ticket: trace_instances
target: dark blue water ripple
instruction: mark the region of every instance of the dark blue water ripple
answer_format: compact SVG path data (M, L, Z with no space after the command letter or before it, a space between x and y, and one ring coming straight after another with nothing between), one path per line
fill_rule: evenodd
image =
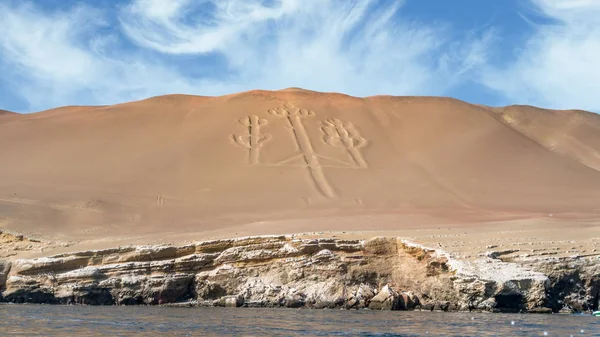
M179 308L134 306L130 307L50 306L42 305L0 305L0 336L290 336L373 336L382 337L401 336L405 337L424 336L600 336L600 319L587 315L548 315L449 313L425 312L392 312L361 310L357 311L337 310L219 308Z

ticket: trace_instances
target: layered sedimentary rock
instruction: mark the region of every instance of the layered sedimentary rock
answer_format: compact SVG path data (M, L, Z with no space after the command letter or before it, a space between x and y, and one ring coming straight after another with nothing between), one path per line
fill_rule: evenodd
M586 311L598 308L600 284L597 256L545 259L503 259L503 252L489 252L485 257L472 261L456 259L442 251L430 249L398 238L376 238L369 240L311 239L292 236L264 236L202 242L183 246L160 245L123 247L112 249L62 254L43 258L0 261L0 287L3 301L13 302L112 305L154 304L249 307L369 308L377 310L469 310L545 312L565 310Z

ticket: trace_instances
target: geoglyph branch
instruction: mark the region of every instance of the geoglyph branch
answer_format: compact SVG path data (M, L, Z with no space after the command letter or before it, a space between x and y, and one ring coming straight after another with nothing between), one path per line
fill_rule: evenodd
M329 198L335 197L335 192L324 175L322 166L317 155L314 150L307 132L302 122L302 118L310 117L316 115L313 111L298 108L286 103L283 107L268 110L270 114L276 116L286 118L293 131L293 137L302 155L302 157L310 173L312 179L321 193L325 196Z
M338 119L328 119L323 122L322 130L325 134L324 139L327 144L336 147L345 147L357 166L361 168L367 168L368 164L364 159L359 149L360 148L366 145L367 141L362 137L360 135L352 123Z
M292 165L307 168L311 180L319 193L328 198L336 198L336 192L332 187L324 173L324 167L320 160L334 161L342 165L334 166L328 165L327 167L369 168L359 149L366 145L367 140L360 135L358 131L352 123L338 119L327 119L322 122L321 129L324 134L324 140L326 144L344 149L348 152L352 162L341 160L320 155L316 152L304 124L304 119L315 116L313 111L296 107L287 103L280 107L268 110L268 114L283 118L290 128L290 134L297 147L295 154L288 158L273 164L266 163L266 165L285 165L291 163L298 163ZM230 136L234 143L248 150L248 163L253 164L261 164L259 160L259 151L263 144L271 139L270 135L261 135L261 127L267 124L267 120L262 119L255 115L251 115L240 119L239 123L247 127L247 134L234 134Z
M232 135L232 138L235 143L249 150L248 160L250 164L259 164L259 149L262 147L263 143L271 139L271 135L261 135L260 131L260 127L267 124L267 120L261 119L256 115L252 115L240 119L239 123L247 127L248 133L244 135Z

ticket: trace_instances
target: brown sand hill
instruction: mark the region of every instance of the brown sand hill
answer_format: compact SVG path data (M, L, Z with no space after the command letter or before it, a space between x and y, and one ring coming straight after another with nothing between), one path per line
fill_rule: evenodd
M9 111L0 109L0 116L16 115L16 113Z
M19 116L23 116L20 114L5 110L1 110L0 108L0 123L4 123L15 119L21 117Z
M26 115L0 123L0 228L31 235L73 239L125 237L171 239L225 233L229 236L313 231L392 230L446 226L471 226L487 222L530 219L562 221L598 219L600 214L599 116L580 111L551 111L528 107L486 108L446 98L376 96L363 99L337 94L328 94L296 89L277 91L253 91L219 97L172 95L106 107L67 107Z
M495 109L495 111L503 122L534 140L543 146L555 152L577 161L600 172L600 118L595 114L589 112L572 110L566 111L561 111L541 109L529 106L510 106L505 108Z

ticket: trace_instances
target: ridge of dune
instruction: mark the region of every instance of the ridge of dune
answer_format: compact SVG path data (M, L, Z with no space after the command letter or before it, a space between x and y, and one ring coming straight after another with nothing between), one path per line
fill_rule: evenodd
M18 113L16 113L11 111L5 110L0 109L0 116L3 115L13 115Z
M547 129L565 127L560 122L542 120L538 109L517 107L500 109L477 106L451 98L374 96L363 98L291 88L278 91L257 90L222 96L167 95L109 106L59 108L26 115L0 125L0 174L0 229L41 237L109 240L167 238L276 234L313 231L384 231L437 226L476 226L491 222L530 219L596 220L600 214L600 172L595 170L593 157L596 116L583 115L593 125L572 127L568 134L589 146L570 152L546 146L539 139L539 127L518 130L501 116L511 116L519 121L530 115Z
M3 124L4 123L10 123L10 122L23 116L23 115L18 113L6 110L1 110L0 108L0 118Z
M491 109L498 117L500 121L530 138L549 150L581 163L595 170L600 171L600 116L594 113L580 110L555 110L538 108L531 106L513 105L505 107Z

